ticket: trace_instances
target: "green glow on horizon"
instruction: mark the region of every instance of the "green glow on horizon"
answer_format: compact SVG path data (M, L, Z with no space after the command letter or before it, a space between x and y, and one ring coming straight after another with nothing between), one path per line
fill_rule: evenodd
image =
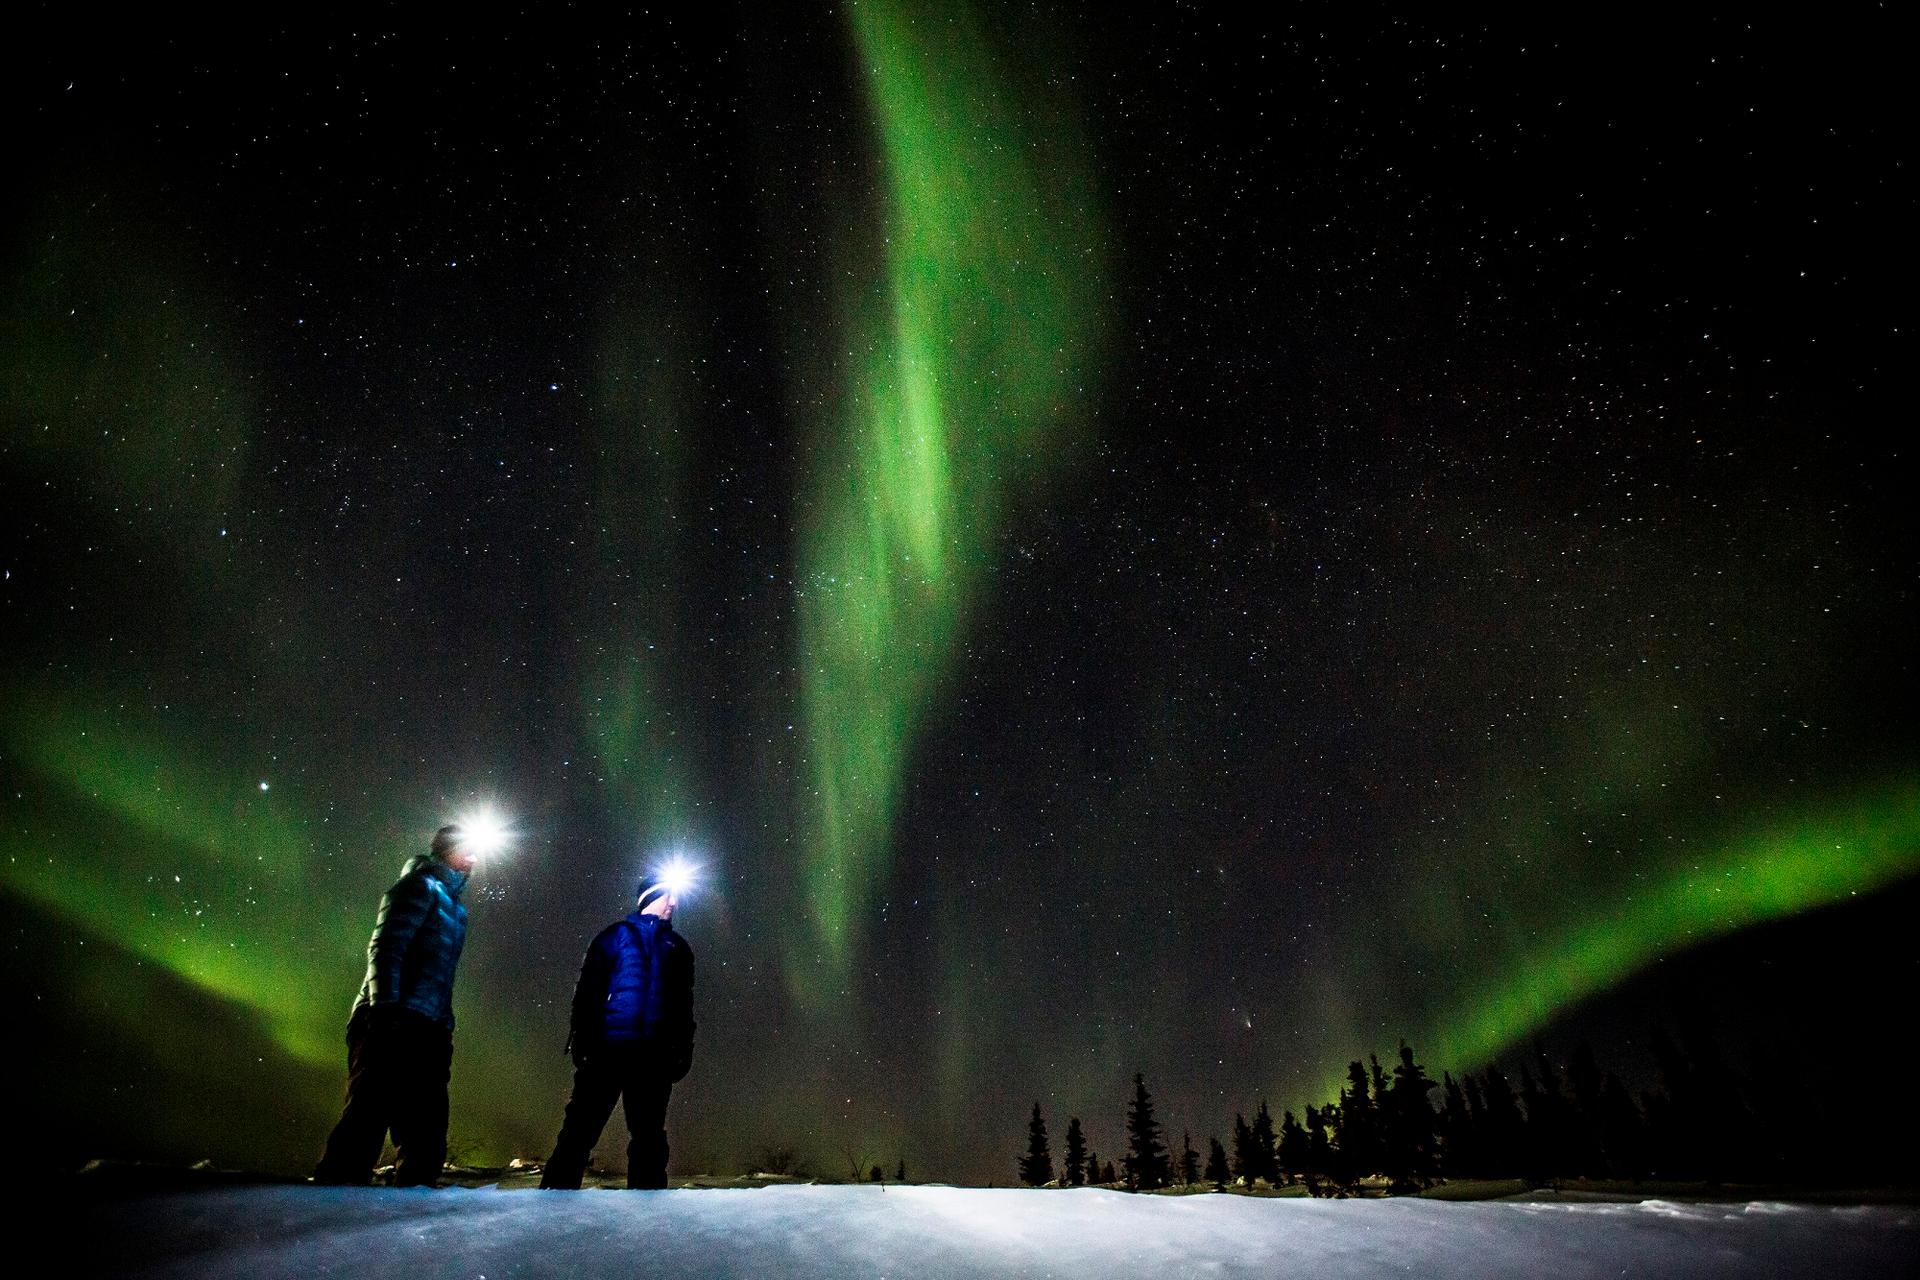
M7 835L4 886L86 928L108 928L117 942L189 982L259 1014L276 1043L302 1061L334 1065L347 998L315 1000L311 957L364 948L365 920L311 911L303 892L312 844L307 825L290 812L282 791L260 792L253 778L216 768L156 734L125 729L118 713L87 717L70 704L42 696L9 706L7 748L45 790L36 829Z
M1686 867L1658 873L1643 887L1602 900L1580 899L1578 916L1555 922L1537 920L1529 941L1509 951L1490 951L1485 965L1456 979L1436 1002L1440 1011L1407 1037L1421 1057L1436 1070L1477 1069L1547 1027L1556 1016L1633 978L1659 959L1763 923L1831 906L1920 874L1920 783L1902 782L1859 790L1829 806L1712 844L1718 850ZM1326 1064L1318 1095L1296 1100L1316 1103L1334 1098L1345 1079L1345 1062L1357 1054L1391 1047L1357 1042Z
M1440 1023L1432 1040L1432 1057L1439 1062L1465 1065L1483 1062L1545 1024L1554 1015L1629 978L1663 955L1767 921L1833 904L1920 871L1920 784L1905 783L1855 795L1845 804L1730 842L1714 857L1668 875L1645 890L1620 898L1610 909L1550 936L1503 969L1490 991L1469 1001Z
M1098 234L1074 129L1015 99L975 30L947 13L919 21L899 5L863 3L848 8L880 151L884 236L878 291L843 290L840 383L801 513L798 627L806 784L800 830L813 945L795 949L794 990L817 1001L823 988L806 980L812 963L823 960L844 976L868 905L884 885L893 823L918 730L955 661L1011 510L1048 480L1087 437L1081 387L1097 336Z
M5 700L5 757L18 771L24 821L0 840L0 888L257 1019L262 1035L292 1059L332 1072L341 1066L343 1028L358 984L379 896L398 874L408 855L425 850L430 824L403 841L322 823L303 811L297 783L260 791L257 778L184 743L197 735L140 718L115 697L43 688L12 690ZM460 1058L472 1074L457 1086L468 1114L488 1117L485 1139L468 1139L476 1150L499 1151L498 1135L523 1133L529 1123L515 1101L542 1087L541 1060L523 1048L553 1028L536 1013L476 1001L475 960L462 959ZM157 1054L179 1055L199 1029L152 1025L107 1000L88 1005L88 1017L117 1019L115 1035L150 1035ZM375 850L333 864L322 848Z
M9 722L10 745L19 756L48 777L66 780L78 794L123 820L123 830L191 849L203 860L237 869L258 866L274 877L296 874L306 839L286 813L281 793L259 791L254 781L236 773L219 774L182 753L175 743L122 730L115 716L87 717L63 700L43 698L31 709L16 707Z

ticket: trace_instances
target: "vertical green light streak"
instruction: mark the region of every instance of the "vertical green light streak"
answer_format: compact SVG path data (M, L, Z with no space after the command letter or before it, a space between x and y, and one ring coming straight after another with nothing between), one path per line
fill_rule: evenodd
M803 862L815 933L806 954L847 972L863 911L883 883L892 828L917 729L951 667L1013 502L1043 484L1084 436L1080 386L1096 335L1097 235L1073 127L1029 100L1017 104L975 29L948 13L912 15L896 4L858 3L848 10L879 146L884 234L878 291L843 290L842 384L816 460L813 500L801 502L799 637L807 774Z
M675 719L675 677L684 682L691 657L683 648L679 620L687 610L679 591L686 573L683 529L693 398L683 370L688 359L678 315L617 298L602 343L591 444L596 461L592 536L597 555L581 631L591 638L584 665L581 709L588 737L620 813L639 828L635 833L650 846L682 833L697 791Z

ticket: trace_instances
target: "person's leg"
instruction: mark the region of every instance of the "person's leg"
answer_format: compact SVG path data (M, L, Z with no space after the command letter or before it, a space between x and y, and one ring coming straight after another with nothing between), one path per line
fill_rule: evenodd
M312 1180L325 1185L367 1185L385 1139L392 1107L391 1088L393 1078L391 1045L383 1030L375 1032L371 1019L363 1017L350 1026L348 1042L348 1075L343 1112L328 1138Z
M672 1085L650 1070L633 1072L626 1082L624 1093L624 1109L629 1135L627 1186L631 1189L657 1189L666 1187L669 1150L664 1126Z
M540 1187L544 1189L579 1189L586 1165L620 1094L620 1074L603 1052L576 1063L572 1094L566 1106L564 1121L553 1152L544 1166Z
M444 1168L449 1114L448 1089L452 1048L451 1032L422 1017L408 1017L405 1023L402 1075L395 1085L396 1103L391 1123L397 1154L395 1181L396 1186L436 1186Z

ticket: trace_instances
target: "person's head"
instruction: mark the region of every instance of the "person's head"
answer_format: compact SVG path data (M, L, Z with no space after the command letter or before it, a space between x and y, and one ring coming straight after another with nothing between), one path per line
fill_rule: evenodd
M671 886L655 874L649 873L641 878L637 888L637 907L642 914L657 916L664 920L670 920L677 905L677 898Z
M456 871L463 873L471 872L477 861L475 854L462 843L462 828L457 824L449 824L440 828L434 836L431 847L431 855Z

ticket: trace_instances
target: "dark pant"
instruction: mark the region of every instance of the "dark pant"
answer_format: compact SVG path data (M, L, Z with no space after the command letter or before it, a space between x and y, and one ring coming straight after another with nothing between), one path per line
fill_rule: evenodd
M651 1051L600 1048L577 1059L573 1088L556 1146L545 1167L540 1187L548 1189L579 1189L587 1163L616 1102L624 1097L624 1113L629 1134L627 1186L634 1189L665 1188L669 1150L664 1125L672 1086Z
M377 1016L363 1009L350 1021L348 1033L348 1079L342 1115L329 1137L313 1180L329 1185L367 1185L389 1129L398 1152L394 1182L400 1186L436 1186L444 1164L449 1113L448 1090L452 1044L451 1032L429 1019L409 1011L381 1009Z

